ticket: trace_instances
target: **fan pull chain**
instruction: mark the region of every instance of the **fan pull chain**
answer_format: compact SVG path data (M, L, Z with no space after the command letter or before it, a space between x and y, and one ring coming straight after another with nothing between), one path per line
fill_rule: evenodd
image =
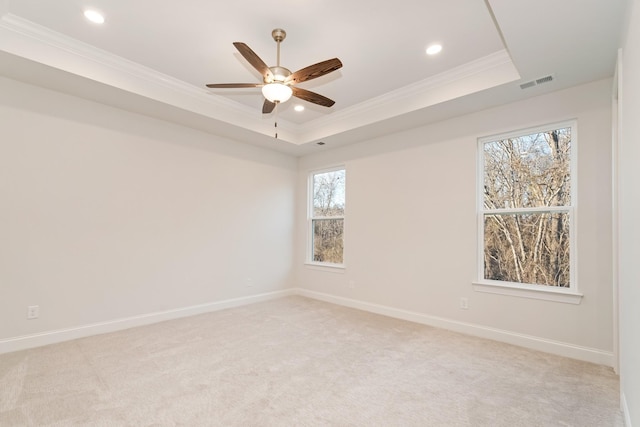
M275 123L274 121L275 135L275 139L278 139L277 125L278 113L278 108L279 102L276 102L275 105L275 113L274 117Z

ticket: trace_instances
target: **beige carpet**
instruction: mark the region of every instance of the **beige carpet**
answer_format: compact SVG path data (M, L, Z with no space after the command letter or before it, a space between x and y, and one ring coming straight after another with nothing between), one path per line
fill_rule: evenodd
M0 426L424 426L623 426L619 408L618 379L610 368L594 365L299 297L291 297L0 356Z

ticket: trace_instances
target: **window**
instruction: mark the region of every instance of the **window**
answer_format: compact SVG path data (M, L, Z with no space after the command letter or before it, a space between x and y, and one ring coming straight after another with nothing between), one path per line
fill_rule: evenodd
M309 181L309 216L310 251L309 261L313 263L319 263L341 267L344 263L344 230L345 208L345 168L340 168L311 173Z
M482 283L505 286L537 288L537 290L576 292L574 269L575 259L575 169L574 165L576 129L574 121L480 139L479 144L480 167L478 227L480 231L479 242L479 275Z

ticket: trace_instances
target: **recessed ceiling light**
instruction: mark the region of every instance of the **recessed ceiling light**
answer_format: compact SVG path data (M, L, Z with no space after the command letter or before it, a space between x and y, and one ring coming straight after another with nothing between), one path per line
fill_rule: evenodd
M438 44L433 44L426 49L426 53L429 55L433 55L439 53L442 49L442 45Z
M84 16L90 21L97 24L102 24L106 21L105 20L104 16L99 12L94 10L87 10L84 12Z
M300 112L304 111L305 107L302 105L296 105L294 108L295 111Z

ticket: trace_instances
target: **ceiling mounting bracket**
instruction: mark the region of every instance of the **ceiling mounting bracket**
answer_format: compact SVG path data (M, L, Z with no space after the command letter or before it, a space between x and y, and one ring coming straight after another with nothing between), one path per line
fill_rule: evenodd
M272 36L275 42L276 41L278 43L283 41L286 37L286 33L283 29L277 28L272 31Z

